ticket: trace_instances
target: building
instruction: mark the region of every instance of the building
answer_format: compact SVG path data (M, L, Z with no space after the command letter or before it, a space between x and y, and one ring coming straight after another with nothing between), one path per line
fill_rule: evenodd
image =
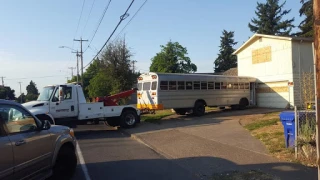
M256 105L259 107L286 108L290 103L290 106L300 106L303 100L301 82L303 72L314 72L313 43L313 39L309 38L288 37L284 37L269 35L255 34L233 53L238 59L238 76L250 76L258 79L256 86Z

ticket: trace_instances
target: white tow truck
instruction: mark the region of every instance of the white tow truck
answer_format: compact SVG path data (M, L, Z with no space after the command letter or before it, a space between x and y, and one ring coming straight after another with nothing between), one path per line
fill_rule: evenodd
M107 121L110 126L119 126L123 128L129 128L133 127L140 122L140 110L132 105L106 105L105 102L101 102L87 103L82 89L81 85L75 84L65 84L61 85L50 85L43 88L37 100L21 104L25 107L41 120L48 120L53 124L60 124L67 121L93 121L97 123L100 121Z

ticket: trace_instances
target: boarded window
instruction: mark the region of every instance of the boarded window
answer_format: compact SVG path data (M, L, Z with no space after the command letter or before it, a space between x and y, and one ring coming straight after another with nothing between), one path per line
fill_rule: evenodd
M192 90L193 88L193 82L189 81L187 81L186 84L186 90Z
M201 84L201 90L207 90L207 82L206 81L202 81Z
M215 82L215 89L221 89L221 83L219 82Z
M157 88L157 81L153 81L155 82L152 82L151 89L152 90L156 90Z
M199 81L195 81L194 84L193 88L194 86L194 90L200 90L200 82Z
M151 84L150 82L145 82L143 85L143 90L150 90Z
M160 84L160 89L163 90L168 90L168 81L161 81Z
M214 82L208 82L208 89L214 89Z
M177 90L177 86L176 81L169 81L169 90Z
M178 81L178 90L185 90L185 81Z

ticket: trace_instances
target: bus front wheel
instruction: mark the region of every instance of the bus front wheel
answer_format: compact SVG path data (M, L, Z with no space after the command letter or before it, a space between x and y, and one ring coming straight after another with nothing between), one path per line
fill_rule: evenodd
M193 114L197 116L203 116L205 113L205 104L203 102L199 101L197 102L196 103L193 110Z

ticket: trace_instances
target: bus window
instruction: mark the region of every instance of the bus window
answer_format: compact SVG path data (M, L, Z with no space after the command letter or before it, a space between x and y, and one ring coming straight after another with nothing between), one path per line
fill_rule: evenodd
M227 86L227 89L233 89L233 83L231 83L229 82Z
M239 89L239 83L234 83L233 85L233 89Z
M215 89L221 89L221 83L219 82L215 82Z
M208 89L214 89L214 82L208 82Z
M176 90L177 88L177 86L176 81L169 81L169 90Z
M168 90L168 81L161 81L160 84L160 89L163 90Z
M193 82L189 81L187 81L186 84L186 90L192 90L193 88Z
M207 82L206 81L202 81L201 84L201 90L207 90Z
M145 82L143 85L143 90L150 90L151 83L149 82Z
M153 81L151 85L151 90L156 90L157 88L157 81Z
M194 88L192 89L196 90L200 90L200 82L199 81L195 81L193 85Z
M142 89L142 83L138 83L138 86L137 87L140 92Z
M227 89L227 83L225 82L221 82L221 89Z
M245 83L245 89L249 89L249 83Z
M240 89L246 89L244 87L244 83L239 83Z
M183 81L178 81L178 90L185 90L185 82Z

